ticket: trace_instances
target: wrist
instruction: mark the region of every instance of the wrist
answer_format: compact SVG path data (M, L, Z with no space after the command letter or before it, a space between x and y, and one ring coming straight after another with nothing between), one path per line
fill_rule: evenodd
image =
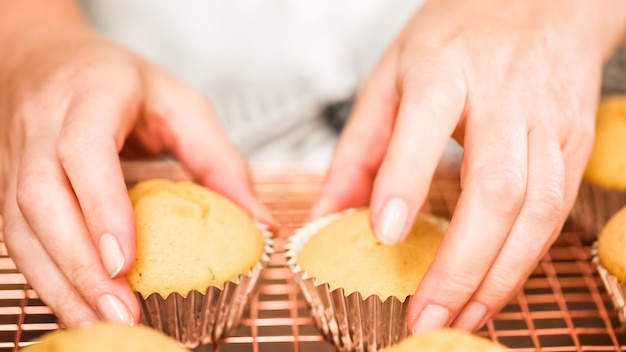
M456 31L470 23L472 27L477 22L491 30L490 26L505 27L513 32L524 33L528 35L539 34L536 40L546 41L555 40L564 41L563 46L568 47L572 54L583 53L597 55L599 61L606 61L618 45L626 43L626 0L602 0L598 1L580 0L512 0L508 1L494 0L475 0L469 1L445 0L428 0L420 10L427 12L434 10L439 22L444 21L449 22L454 29L449 34L454 35Z
M586 33L579 31L579 35L588 36L589 41L598 45L597 49L601 56L603 62L607 61L613 52L617 47L626 43L626 1L620 0L584 1L575 3L580 6L578 13L578 24L587 23L590 30ZM582 30L585 26L580 26Z
M90 29L80 9L74 0L0 0L0 47L3 53L3 65L19 57L30 48L47 42L54 41L55 35L62 32L71 33L77 33Z

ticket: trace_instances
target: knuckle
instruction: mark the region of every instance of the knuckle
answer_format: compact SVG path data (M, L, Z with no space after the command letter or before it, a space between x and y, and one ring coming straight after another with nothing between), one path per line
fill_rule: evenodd
M489 272L478 290L476 294L477 299L482 302L490 303L494 306L498 306L509 300L512 295L519 290L520 286L528 275L527 270L537 260L530 259L528 255L519 254L507 257L506 263L496 263Z
M442 275L437 279L438 283L436 286L438 290L447 293L444 295L440 295L436 299L441 305L449 307L459 307L471 297L477 288L478 282L476 279L475 274L468 270L462 271L450 271L456 274Z
M94 312L78 294L72 290L46 290L46 287L39 287L40 296L43 302L51 308L60 321L67 327L74 327L87 322L94 322L98 320Z
M523 177L522 173L512 168L492 167L484 167L476 174L477 189L480 200L494 211L502 215L510 215L518 212L523 202L526 190L525 178Z
M465 100L466 86L463 72L461 66L458 65L459 61L459 56L457 52L453 50L449 50L435 49L434 53L429 55L421 55L417 59L409 56L409 60L400 61L401 81L399 82L401 90L408 90L418 92L426 99L434 99L435 102L448 103L458 103L459 99Z
M80 143L77 142L73 137L68 139L61 137L57 143L57 155L61 164L66 165L75 159L77 152L80 148ZM80 137L78 141L80 142Z
M27 214L30 206L31 206L40 200L41 196L40 190L39 190L37 185L38 183L37 176L31 176L26 180L19 180L17 184L16 195L16 200L18 207L23 214Z
M544 186L537 189L529 190L526 199L526 214L533 220L540 223L555 223L563 216L564 210L564 193L563 188L555 184L551 186Z
M402 91L417 93L412 95L412 98L422 101L434 106L443 106L447 107L460 105L465 103L464 94L464 90L461 85L455 79L443 77L431 78L420 76L419 70L411 69L404 77L402 83Z
M65 271L66 276L70 282L82 296L88 298L95 288L101 286L100 275L103 270L99 262L95 261L91 261L90 263L86 263L82 262L78 263L69 263Z
M67 72L65 74L76 87L91 87L95 83L99 85L103 77L107 77L114 73L120 74L124 66L116 64L115 58L109 56L106 61L99 58L91 58L87 59L79 65L69 67Z
M89 151L96 144L95 141L97 138L97 131L93 131L89 124L82 124L78 126L79 123L72 124L63 129L57 142L56 150L59 160L63 165L67 165L73 161L78 157Z
M83 323L97 321L97 317L95 315L85 303L79 300L79 298L66 295L58 298L58 302L54 302L53 304L49 304L62 323L68 328L81 326ZM46 302L52 301L48 299L41 298Z
M506 301L517 289L518 283L510 278L514 277L518 277L513 269L508 269L506 270L495 270L492 272L491 277L481 288L477 294L477 299L482 302L491 305L499 305L502 301Z
M107 67L101 62L94 61L92 62L87 62L80 66L76 67L70 75L72 82L80 86L84 86L98 81L101 77L107 73Z
M111 205L104 201L100 200L90 200L92 201L82 203L81 208L87 224L92 231L94 230L93 227L97 222L100 217L107 212Z

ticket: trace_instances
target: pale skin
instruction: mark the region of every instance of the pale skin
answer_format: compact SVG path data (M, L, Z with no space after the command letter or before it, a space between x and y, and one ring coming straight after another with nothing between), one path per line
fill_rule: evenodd
M219 191L241 205L260 221L274 227L275 221L253 195L246 162L227 139L218 125L211 107L203 98L151 63L99 35L88 27L73 1L20 1L2 0L0 4L0 39L3 55L0 79L4 88L0 94L2 191L5 241L10 254L30 283L66 326L72 327L104 320L132 323L139 321L139 306L124 277L134 261L135 242L133 213L120 167L119 154L126 141L123 153L130 155L174 154L201 184Z
M454 137L464 148L461 175L462 191L444 240L434 262L419 286L411 302L408 323L414 333L451 325L466 330L477 330L511 298L558 235L574 200L593 140L595 112L603 63L623 37L626 10L624 2L556 1L459 1L433 0L418 11L391 45L362 87L355 110L338 146L313 216L369 202L372 211L371 222L376 235L382 243L396 244L402 241L426 197L432 176L449 138Z
M412 299L408 323L415 333L448 325L475 331L511 297L558 234L573 200L591 147L601 65L621 39L626 22L626 7L621 1L455 1L433 0L417 11L380 60L361 89L353 115L342 136L313 215L317 216L347 207L371 204L372 226L382 243L399 244L424 201L437 163L450 136L458 140L465 148L462 170L462 194L438 256ZM0 67L0 94L0 159L5 242L15 262L41 296L67 326L76 326L100 320L139 322L139 307L123 278L134 259L134 225L119 162L119 152L173 153L200 183L224 193L263 222L274 222L252 193L245 161L225 138L208 103L164 71L126 49L101 37L88 27L73 1L0 0L0 46L4 55Z

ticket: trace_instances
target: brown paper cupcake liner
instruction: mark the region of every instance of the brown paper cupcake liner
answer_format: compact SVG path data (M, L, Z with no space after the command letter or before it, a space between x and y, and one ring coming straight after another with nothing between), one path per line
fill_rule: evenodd
M601 230L611 217L613 215L623 207L626 206L626 191L614 189L610 189L596 185L588 181L583 180L580 186L577 198L571 212L571 217L581 228L584 232L584 238L590 241L596 239Z
M273 251L273 243L271 234L264 225L258 225L265 238L265 248L261 260L248 273L240 275L236 281L227 281L223 288L213 287L208 287L205 293L195 290L184 295L177 293L173 293L164 298L158 293L154 293L145 298L138 292L134 293L141 304L141 323L156 329L176 339L187 348L194 348L198 346L217 342L228 334L239 322L248 303L256 293L261 271L267 264Z
M602 264L598 255L598 246L596 241L592 248L592 261L596 268L600 276L618 314L618 316L623 326L626 326L626 282L622 282L608 271Z
M383 301L380 297L373 295L366 297L357 292L346 295L345 291L340 288L331 290L328 283L320 283L303 271L297 263L297 257L306 242L324 226L341 217L355 211L355 209L350 209L343 212L329 215L304 225L291 236L286 247L286 254L289 266L297 283L300 287L308 304L317 327L328 341L334 344L339 351L376 351L392 345L411 334L406 322L410 296L401 300L395 297L390 297Z

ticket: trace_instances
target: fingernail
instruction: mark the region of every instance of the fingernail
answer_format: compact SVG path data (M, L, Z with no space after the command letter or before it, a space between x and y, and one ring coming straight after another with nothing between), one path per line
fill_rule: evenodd
M435 304L431 304L424 307L413 324L412 330L412 334L414 335L428 331L435 330L446 326L450 317L449 311L445 308L441 306Z
M376 224L375 233L378 238L382 243L390 245L398 244L402 241L403 233L408 216L408 206L406 202L399 198L391 198L385 205L379 216Z
M476 302L469 302L465 307L463 311L459 315L456 319L453 325L456 328L464 330L473 331L481 327L477 325L482 323L487 312L487 308L483 304Z
M125 263L125 259L122 252L118 242L116 238L112 235L107 233L101 236L99 242L100 252L103 263L108 274L110 278L115 278L121 271Z
M130 325L134 325L134 319L125 304L116 297L110 294L104 294L98 301L98 310L102 318L107 321L112 322L125 323Z

